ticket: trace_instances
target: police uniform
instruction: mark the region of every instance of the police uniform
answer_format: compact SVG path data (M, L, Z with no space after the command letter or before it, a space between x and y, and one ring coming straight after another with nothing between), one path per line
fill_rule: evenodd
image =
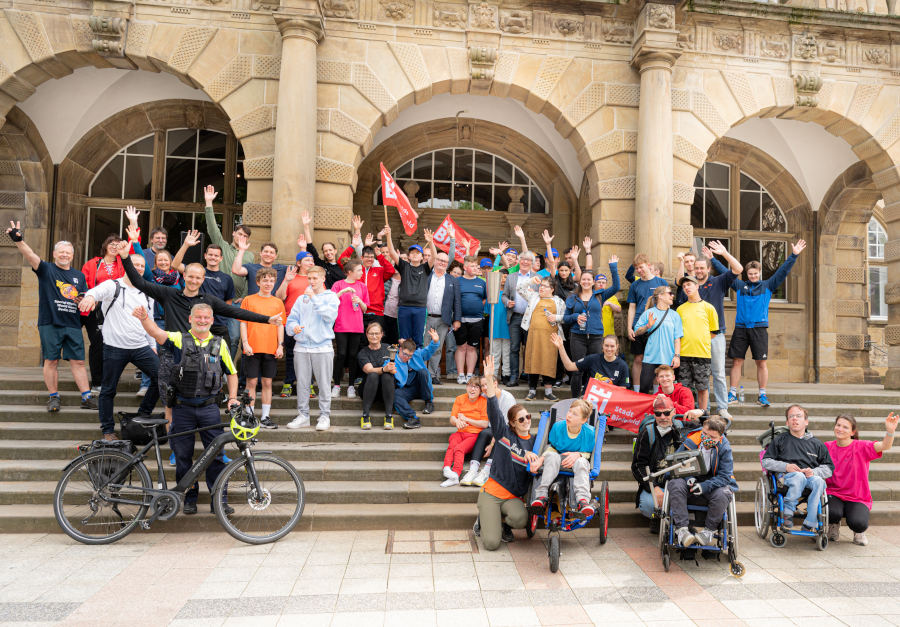
M223 370L229 374L235 374L235 368L226 345L221 337L210 334L202 341L189 331L186 335L180 332L167 332L168 339L164 345L172 352L173 362L171 366L169 382L173 393L172 432L175 433L215 425L221 422L220 412L216 402L217 396L223 385ZM193 464L194 434L170 438L170 443L176 462L176 481L180 481ZM206 482L211 493L215 481L225 466L221 451L206 470ZM198 433L205 448L221 433L217 429ZM198 488L196 484L185 494L185 504L196 504L198 497Z

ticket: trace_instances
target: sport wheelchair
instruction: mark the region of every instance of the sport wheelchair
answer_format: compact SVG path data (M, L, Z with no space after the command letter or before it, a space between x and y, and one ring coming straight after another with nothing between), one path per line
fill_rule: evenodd
M607 542L609 514L609 489L607 480L602 481L599 493L592 496L596 506L594 515L587 517L580 515L575 499L573 482L574 476L571 470L561 469L549 488L547 506L543 513L529 513L526 531L529 538L535 534L538 524L542 521L548 532L548 550L550 572L556 572L559 566L560 552L560 531L566 532L585 527L593 518L598 518L599 528L599 541L601 545ZM566 399L554 403L549 411L542 412L533 450L539 456L547 448L550 429L557 421L564 421L570 406L574 399ZM591 466L589 473L592 488L599 473L603 444L606 428L606 416L597 414L595 408L588 422L595 430L594 448L590 458Z
M723 552L727 555L732 575L739 578L745 574L745 567L738 559L738 534L735 496L732 494L716 535L717 544L711 545L693 545L686 547L677 541L671 514L669 486L667 482L660 510L659 549L664 569L669 572L673 553L678 552L683 559L686 551L699 550L715 553L718 560ZM708 475L709 470L700 450L674 452L665 457L665 467L654 473L647 469L646 481L659 476L668 474L672 478L688 478ZM687 506L691 532L704 525L708 508L704 499L689 494Z
M827 493L823 491L821 498L817 505L817 526L813 532L795 528L786 529L783 525L784 498L788 489L775 474L764 470L756 485L754 515L756 531L759 537L765 541L771 528L772 533L770 542L773 547L780 548L786 544L786 535L802 536L815 539L817 550L824 551L828 544L827 527L829 514ZM760 461L775 436L788 430L786 426L775 426L774 422L770 422L769 428L757 437L762 449L760 453ZM805 503L807 508L811 506L808 502L809 490L805 488L798 502L798 506ZM798 508L794 513L794 518L805 518L808 510L804 511Z

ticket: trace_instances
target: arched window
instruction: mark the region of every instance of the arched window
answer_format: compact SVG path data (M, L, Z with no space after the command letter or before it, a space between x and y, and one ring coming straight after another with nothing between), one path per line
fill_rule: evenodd
M888 314L885 299L885 288L887 280L887 268L884 262L884 252L887 239L886 231L874 216L868 223L867 234L868 244L867 248L869 269L868 275L869 281L869 295L870 317L874 319L886 320Z
M485 211L508 211L511 201L510 192L513 187L519 187L523 193L520 200L526 213L547 213L546 197L532 180L524 171L505 159L484 151L467 148L448 148L425 153L414 158L394 170L392 175L402 189L408 181L413 180L419 186L415 196L420 208L451 209L467 209ZM376 205L382 205L381 190L379 186L374 201Z
M762 264L762 279L770 277L786 259L789 254L789 247L793 234L789 233L786 217L774 199L764 187L751 176L732 165L708 161L698 172L695 181L695 195L691 210L691 221L696 235L705 241L718 240L745 265L754 259ZM783 300L788 298L786 284L782 284L773 294L773 298Z

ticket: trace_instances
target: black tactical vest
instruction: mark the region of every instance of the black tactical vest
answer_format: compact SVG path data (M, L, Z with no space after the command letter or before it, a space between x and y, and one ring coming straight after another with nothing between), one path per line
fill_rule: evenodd
M181 361L173 366L173 383L178 397L183 399L206 398L216 395L222 387L223 383L220 352L221 348L222 338L214 335L205 346L198 346L193 337L188 333L184 333L182 337Z

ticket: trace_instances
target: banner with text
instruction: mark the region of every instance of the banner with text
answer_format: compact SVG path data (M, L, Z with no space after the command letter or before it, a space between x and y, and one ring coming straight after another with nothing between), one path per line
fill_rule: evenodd
M465 244L468 240L470 244L470 250L473 255L480 245L480 241L470 235L463 229L456 224L448 214L434 233L434 242L437 248L441 250L449 253L450 231L455 231L456 249L454 252L454 258L462 263L465 255Z
M655 396L640 393L592 378L588 382L583 398L596 407L598 414L607 415L607 425L637 433L640 423L646 414L651 413Z

